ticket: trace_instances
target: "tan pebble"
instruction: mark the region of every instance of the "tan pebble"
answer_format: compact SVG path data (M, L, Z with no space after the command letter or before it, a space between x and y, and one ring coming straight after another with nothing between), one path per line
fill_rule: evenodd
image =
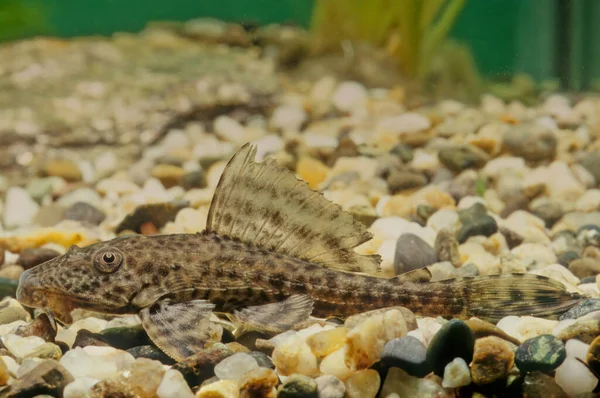
M3 359L1 357L0 360L0 386L2 386L6 385L10 377L9 371L7 366Z
M47 162L43 167L42 173L47 176L51 176L60 177L68 181L76 182L82 180L82 172L77 164L69 160L60 159L56 159Z
M238 381L240 397L244 398L259 397L276 397L276 392L275 388L279 382L277 374L271 369L261 367L252 370L244 374Z
M313 353L318 357L324 357L340 348L345 344L345 340L348 329L344 327L339 327L323 331L309 336L306 341Z
M224 345L228 348L233 352L236 353L246 353L250 352L250 349L243 345L237 342L231 342Z
M471 369L472 379L475 384L489 384L507 377L510 369L514 363L514 353L509 343L498 337L492 336L481 338L476 340L474 350L473 359L470 365Z
M285 376L297 373L308 376L314 375L318 374L317 359L309 347L303 339L295 335L293 335L274 349L272 356L272 360L277 368L278 373Z
M320 184L326 179L329 171L328 167L318 160L311 157L304 156L299 159L296 166L296 172L299 176L301 178L308 183L311 189L317 189Z
M55 344L48 342L41 345L26 355L25 354L25 358L31 358L50 359L59 360L62 356L62 350Z
M343 381L350 377L353 372L346 366L344 361L346 354L345 348L340 348L327 356L320 362L319 369L321 374L332 375Z
M179 185L185 174L185 170L181 167L173 165L167 164L160 164L153 167L151 171L151 175L156 178L167 188Z
M238 383L233 380L220 380L204 386L196 393L195 398L236 398L240 397L240 393L238 389Z
M379 389L381 382L378 372L372 369L365 369L352 374L345 382L346 388L346 397L351 398L375 398Z
M600 320L586 320L584 321L579 321L561 330L556 336L559 340L560 339L565 342L571 339L576 339L581 341L587 344L591 344L592 341L598 336L600 336Z
M0 271L0 278L4 278L14 280L18 280L21 275L24 271L23 267L19 265L7 265L1 268Z
M165 370L162 364L158 361L145 358L137 358L133 364L129 376L126 381L131 385L135 393L144 398L154 397L165 373Z

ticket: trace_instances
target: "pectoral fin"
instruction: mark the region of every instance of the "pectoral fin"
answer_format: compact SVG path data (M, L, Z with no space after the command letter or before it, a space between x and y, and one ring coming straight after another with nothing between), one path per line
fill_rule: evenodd
M308 320L313 308L313 299L308 295L294 295L280 302L273 303L257 306L250 306L234 312L234 322L238 327L236 334L241 334L248 331L258 331L268 333L279 333L291 329L295 325Z
M152 341L164 352L175 360L180 361L213 343L220 341L223 331L222 327L208 320L215 305L203 300L196 300L173 304L165 300L143 309L139 314L144 328Z

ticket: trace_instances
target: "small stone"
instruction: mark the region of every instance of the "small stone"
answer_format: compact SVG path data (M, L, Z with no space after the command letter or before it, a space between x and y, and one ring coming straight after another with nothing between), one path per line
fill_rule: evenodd
M145 330L141 324L132 324L134 325L105 328L99 332L100 336L102 337L112 346L119 349L126 350L138 346L152 344Z
M26 248L22 250L16 263L21 266L26 270L33 267L43 263L60 255L60 253L55 250L47 248Z
M33 397L37 395L46 394L53 396L61 396L66 385L74 381L73 377L65 368L55 361L51 360L45 360L36 366L30 371L14 381L9 388L2 392L10 397Z
M193 398L194 395L180 372L172 368L166 372L156 392L157 398Z
M578 259L579 258L579 254L577 252L573 251L567 251L558 255L557 256L558 262L563 266L568 268L569 264L574 260Z
M26 189L29 194L35 201L39 203L48 195L52 193L54 186L54 178L43 178L41 179L37 178L32 180L27 184ZM59 180L64 182L65 181L59 178L57 179Z
M41 338L45 341L50 342L54 342L57 332L55 325L50 319L47 314L41 313L31 322L27 324L19 326L13 333L17 335L23 337L36 336Z
M82 173L79 167L76 163L69 160L63 159L55 159L49 161L45 163L42 169L43 175L48 176L60 177L67 181L76 182L82 180Z
M445 388L456 388L466 386L471 383L471 377L470 370L466 362L461 358L455 358L454 360L447 364L444 370L444 373L442 385Z
M203 350L174 365L172 369L179 371L183 376L189 385L193 387L199 385L206 380L214 376L214 367L224 359L229 356L233 355L233 352L225 346L221 344L216 344L211 347Z
M327 356L321 361L319 365L319 369L321 374L331 375L336 377L341 380L345 380L350 377L353 372L345 363L346 351L345 347L335 351Z
M515 362L518 368L523 372L536 371L548 372L558 367L563 362L566 357L566 351L563 342L559 340L552 335L546 334L524 341L517 349L515 355Z
M101 347L89 346L82 348L78 347L70 350L63 355L60 362L75 378L84 377L90 377L100 379L107 379L116 376L120 371L129 369L135 360L131 355L124 351L118 350L111 347Z
M599 374L600 368L600 336L597 336L591 343L585 357L586 362L590 368L595 374Z
M419 173L408 171L394 170L388 175L387 180L388 186L391 194L396 194L402 191L410 189L420 188L428 184L428 178L424 175Z
M600 274L600 259L588 258L579 258L569 262L568 269L576 276L581 279L591 276L595 276Z
M322 331L309 336L306 340L306 342L315 356L322 358L339 349L344 346L348 329L344 327L338 327L336 328Z
M455 358L462 358L468 363L472 360L475 341L475 337L473 332L466 323L460 320L453 319L444 324L435 335L429 344L427 351L427 356L429 363L433 365L433 370L436 375L443 377L445 366Z
M334 376L330 375L324 375L315 379L317 386L317 394L319 398L344 398L346 395L346 385L340 380Z
M442 229L438 231L435 243L434 248L437 257L440 262L449 262L453 265L458 268L462 265L460 257L458 241L456 240L455 236L446 229Z
M562 389L556 382L554 378L536 370L535 372L531 372L526 375L523 384L523 396L529 398L545 398L549 397L558 398L568 398L567 394Z
M255 359L251 355L244 353L238 353L226 358L215 366L214 372L217 377L222 380L237 380L248 371L258 368L258 365Z
M274 389L280 381L276 373L271 369L261 367L252 370L243 375L238 381L239 389L241 397L268 397L272 395L274 396Z
M201 387L196 394L194 398L237 398L240 396L240 392L238 388L238 383L233 380L220 380Z
M62 351L60 347L55 344L47 342L41 345L26 355L25 358L35 358L59 360L62 356Z
M132 389L128 384L122 381L116 380L101 380L92 386L89 392L89 398L108 398L112 397L125 398L136 398L138 397Z
M398 275L430 265L438 262L437 256L433 248L417 235L410 233L403 233L398 239L396 243L394 262L394 271L396 275Z
M567 395L573 397L578 395L592 392L596 387L598 383L598 379L596 377L588 368L585 364L574 358L567 357L563 363L556 369L555 376L555 381L564 391Z
M356 370L364 369L369 367L379 360L385 343L393 339L405 336L408 332L407 322L400 310L396 309L391 309L381 313L376 313L349 331L346 338L345 351L345 364L349 369Z
M245 136L245 130L243 125L242 125L236 120L226 115L222 115L215 118L213 122L213 128L217 136L224 139L229 142L238 143L242 142Z
M95 346L99 346L110 347L111 345L103 336L98 333L93 333L86 329L81 329L77 331L77 335L72 345L72 348L78 347Z
M99 381L98 379L86 377L82 377L77 379L66 386L63 392L63 398L88 398L90 389Z
M134 212L126 216L116 228L114 233L118 233L129 230L139 233L142 225L149 222L153 224L157 228L161 228L170 221L174 221L178 213L183 209L187 207L187 203L175 202L171 202L167 203L152 203L138 206L134 211Z
M5 228L10 229L32 225L35 218L39 210L39 206L29 195L23 188L17 187L11 187L6 191L3 213L3 222Z
M582 317L588 314L596 311L600 311L600 299L585 299L559 316L559 320L572 319L577 319Z
M442 149L438 154L440 162L450 170L456 172L460 172L467 169L480 168L484 166L490 158L483 150L471 145L463 145Z
M10 377L9 370L6 364L2 358L0 358L0 386L5 386L7 383Z
M0 270L0 279L6 279L16 281L20 278L21 275L24 271L23 267L22 267L18 265L9 265L2 267Z
M81 329L86 329L93 333L100 333L106 326L108 322L107 320L103 319L93 316L84 316L74 322L70 325L69 330L77 332Z
M21 306L19 302L14 299L4 299L0 304L0 325L8 324L19 320L26 321L30 321L30 316L28 312Z
M165 374L165 370L161 362L144 358L138 358L132 365L130 373L126 381L135 393L142 397L151 397L155 396L157 390Z
M547 128L539 124L521 124L513 127L505 132L503 140L504 147L508 149L513 154L530 161L534 161L549 160L553 159L556 153L557 145L557 140L555 135Z
M456 239L461 243L465 242L469 237L481 235L488 237L497 232L498 228L495 219L488 215L487 211L483 205L479 203L477 203L465 210L459 211L459 215L462 225Z
M318 374L317 359L309 347L304 340L296 335L293 335L280 344L276 346L273 352L272 357L273 362L276 366L278 373L285 376L297 373L304 375L313 375Z
M514 353L509 343L495 336L491 336L475 340L475 346L473 355L473 359L471 363L471 376L474 383L480 385L493 383L498 380L507 379L509 370L514 365Z
M22 337L12 334L10 334L3 338L4 346L14 355L18 358L22 358L33 351L40 346L46 342L41 338L36 336Z
M204 172L200 170L192 171L185 174L182 178L181 185L185 190L189 190L197 188L205 188L207 185L206 176Z
M596 181L600 181L600 151L588 152L585 157L581 160L580 164L593 175Z
M430 398L437 397L444 397L448 396L448 392L441 385L438 380L430 378L417 378L409 375L399 368L391 368L388 372L380 392L380 397L426 397Z
M304 156L300 157L296 165L296 172L300 178L308 183L311 189L317 189L321 183L325 181L327 177L329 172L329 168L324 164L318 160L311 157Z
M367 369L356 372L345 381L346 391L346 397L351 398L375 398L381 384L381 380L378 371L371 369Z
M332 102L337 109L343 112L351 112L365 105L368 98L368 94L366 89L362 84L351 81L347 81L339 84L332 96Z
M306 376L298 374L293 374L286 379L284 383L280 386L277 397L281 398L317 398L317 385L316 381Z
M564 328L557 333L556 337L563 341L566 341L572 339L576 339L588 344L590 344L596 337L600 335L600 320L579 320L573 324Z
M423 343L415 337L409 336L403 337L391 340L386 343L381 353L381 360L384 365L388 367L396 367L403 370L412 376L419 377L424 377L432 371L431 363L427 359L427 349Z
M106 214L92 205L84 202L77 202L72 205L65 210L63 214L63 219L69 220L73 220L92 225L99 225L103 222L106 217Z
M185 174L185 171L182 167L168 164L158 164L152 168L151 173L152 177L156 178L163 184L165 188L169 188L175 186L181 185L181 183Z
M274 130L280 130L284 132L298 132L307 119L306 111L302 107L295 105L280 105L274 110L269 123Z
M391 149L390 153L394 155L398 158L404 163L409 163L413 158L413 152L411 147L405 144L402 144L402 143L395 146Z
M171 365L175 364L175 361L158 348L152 345L142 345L144 346L139 346L128 349L127 352L137 359L140 358L145 358L159 361L165 365Z

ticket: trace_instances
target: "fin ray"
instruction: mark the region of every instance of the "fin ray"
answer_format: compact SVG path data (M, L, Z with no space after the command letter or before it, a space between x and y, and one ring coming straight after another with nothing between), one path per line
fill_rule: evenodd
M376 255L361 255L352 250L372 237L363 224L354 219L352 215L343 211L340 206L326 199L320 192L311 190L306 182L297 178L292 171L279 166L274 160L267 160L259 163L255 163L256 147L246 143L230 160L222 174L211 204L207 221L207 230L227 238L236 239L248 244L340 270L374 273L379 271L380 256Z

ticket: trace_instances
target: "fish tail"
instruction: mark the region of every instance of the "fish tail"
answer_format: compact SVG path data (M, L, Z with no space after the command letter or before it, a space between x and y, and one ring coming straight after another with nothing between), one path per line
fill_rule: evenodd
M464 313L467 317L477 317L481 319L496 322L504 317L512 315L519 316L531 316L552 319L556 319L563 313L580 302L585 297L580 294L567 291L564 285L558 281L542 276L530 274L509 274L507 275L498 275L456 279L438 282L444 284L448 284L451 291L462 297L466 306Z

